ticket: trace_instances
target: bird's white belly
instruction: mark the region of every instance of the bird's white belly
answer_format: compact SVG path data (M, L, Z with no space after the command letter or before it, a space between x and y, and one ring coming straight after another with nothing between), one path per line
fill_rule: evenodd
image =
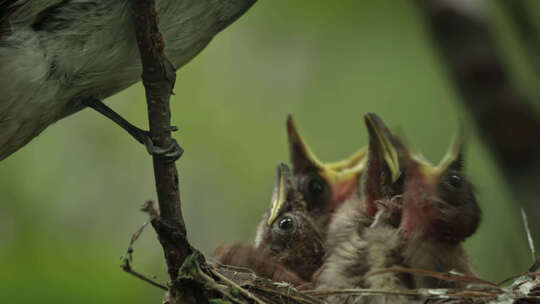
M81 0L65 2L51 0L49 5L58 4L48 16L42 17L29 0L19 0L19 4L26 7L10 17L10 30L0 38L0 160L17 150L52 123L81 109L81 101L87 98L103 99L120 91L140 80L141 65L131 18L130 2L125 0L105 1L93 1ZM235 19L255 1L252 0L157 0L160 30L166 45L165 51L175 68L179 68L191 59L206 46L213 36Z

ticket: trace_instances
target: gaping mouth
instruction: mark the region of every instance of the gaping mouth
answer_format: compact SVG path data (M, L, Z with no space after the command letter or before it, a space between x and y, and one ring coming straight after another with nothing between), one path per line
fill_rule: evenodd
M274 187L272 194L270 214L267 221L267 225L271 226L278 216L279 213L282 209L286 201L288 189L293 186L292 183L292 175L287 165L281 163L277 166Z

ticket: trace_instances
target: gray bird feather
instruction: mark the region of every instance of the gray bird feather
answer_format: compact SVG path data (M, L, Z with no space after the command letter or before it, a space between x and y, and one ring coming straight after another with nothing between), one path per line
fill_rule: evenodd
M83 108L81 101L91 97L104 99L126 88L140 80L141 66L132 23L129 0L20 0L16 1L0 1L0 86L0 131L0 161L22 147L52 123ZM256 0L156 0L156 8L160 19L159 27L165 41L165 53L176 69L182 67L200 52L212 39L215 35L242 15Z
M339 239L332 248L329 256L325 262L321 273L317 279L316 286L317 290L328 290L356 288L361 288L395 290L405 290L411 287L406 277L392 273L372 274L394 266L404 266L402 251L405 244L399 230L383 221L371 227L373 220L358 209L354 210L354 205L358 206L357 202L351 201L342 206L337 215L341 214L341 221L333 221L330 228L335 231L342 229L339 234L335 234ZM333 295L324 299L330 303L353 303L357 304L392 303L411 303L409 298L405 296L387 295L367 296Z

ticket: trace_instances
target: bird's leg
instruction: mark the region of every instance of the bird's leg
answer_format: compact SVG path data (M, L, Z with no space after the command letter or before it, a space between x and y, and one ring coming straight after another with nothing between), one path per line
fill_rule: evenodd
M149 154L160 157L173 162L180 158L184 152L183 148L178 145L177 141L173 137L171 144L166 148L161 148L154 145L149 132L141 129L133 125L113 110L106 105L101 100L94 98L90 98L82 102L87 106L95 110L111 120L129 133L132 137L145 146ZM177 127L171 127L171 131L176 131Z

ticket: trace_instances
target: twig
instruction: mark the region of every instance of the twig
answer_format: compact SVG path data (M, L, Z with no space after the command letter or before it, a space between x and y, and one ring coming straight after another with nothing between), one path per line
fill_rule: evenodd
M540 272L536 272L526 271L528 272L523 272L516 275L514 275L505 279L498 283L496 284L499 285L499 286L523 276L533 276L540 275Z
M253 277L255 278L257 277L254 271L248 267L231 265L223 264L216 261L212 261L213 264L219 267L216 268L232 271L249 274Z
M152 280L141 274L137 272L131 267L131 263L133 260L133 254L134 250L133 247L135 243L138 239L148 224L150 220L151 220L158 216L157 210L154 207L154 201L148 201L142 206L141 211L145 212L149 214L149 218L142 224L132 236L129 243L128 250L127 248L126 253L122 258L122 263L121 267L125 272L134 276L152 285L167 291L168 289L167 287Z
M304 291L304 293L317 297L326 297L332 295L355 295L360 296L383 295L409 296L428 295L435 295L431 290L396 290L374 289L366 289L356 288L354 289L336 289L318 290ZM447 290L445 289L433 289L443 295Z
M137 230L131 237L128 248L126 251L126 253L123 258L125 260L132 261L133 246L135 242L136 242L150 221L158 216L157 212L153 205L154 205L154 201L148 201L141 207L141 211L145 212L149 214L149 219L145 220L145 221Z
M455 281L486 285L494 288L499 289L499 286L495 283L485 280L476 277L458 274L436 272L422 269L408 268L396 266L389 268L371 273L370 276L390 272L406 273L436 278L441 280L450 281Z
M133 246L136 241L140 236L149 222L149 220L146 220L141 226L132 236L127 250L126 249L126 253L123 259L125 260L132 261L132 257L133 251L134 251Z
M289 292L286 293L279 290L267 288L262 286L253 286L250 288L255 289L275 296L278 295L285 298L293 300L298 303L313 304L324 304L325 302L317 298L311 296L303 292L296 292L292 294Z
M130 274L148 283L165 291L169 291L167 287L154 281L135 271L131 268L130 261L127 259L123 259L123 263L121 267L125 272Z
M266 303L260 300L249 292L231 280L224 276L214 269L211 269L212 274L229 285L235 288L242 294L246 297L254 301L259 304L266 304Z
M308 291L304 292L317 297L327 297L333 295L351 295L363 297L364 296L382 295L391 296L412 296L410 297L419 296L428 297L434 299L445 299L488 298L494 298L501 292L491 292L476 290L464 290L442 289L421 289L399 290L371 289L330 289L328 290L320 290Z
M532 237L530 230L528 221L527 216L527 215L522 207L521 209L521 213L523 221L524 226L526 233L528 241L529 247L531 253L533 264L536 260L536 256L534 243Z
M208 275L201 270L199 265L197 265L198 269L198 276L203 279L203 280L205 284L209 284L212 288L212 289L217 291L224 296L230 300L234 303L239 304L244 304L243 302L226 290L226 286L221 286L217 283Z

